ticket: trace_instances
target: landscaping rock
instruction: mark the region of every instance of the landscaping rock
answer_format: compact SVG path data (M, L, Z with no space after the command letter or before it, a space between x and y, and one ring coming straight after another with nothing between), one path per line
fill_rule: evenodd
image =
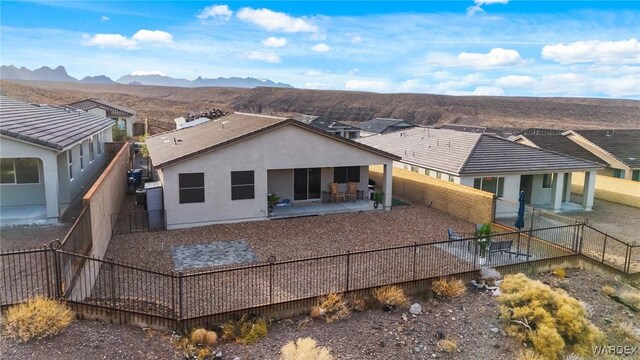
M416 315L417 315L421 314L422 310L421 304L415 303L413 304L412 304L409 310L410 313Z

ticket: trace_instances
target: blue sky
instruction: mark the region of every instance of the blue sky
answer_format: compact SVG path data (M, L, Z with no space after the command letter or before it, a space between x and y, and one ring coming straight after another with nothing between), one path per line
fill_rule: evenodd
M640 3L636 1L567 1L468 0L447 2L425 1L374 2L302 1L248 2L244 1L200 2L113 1L109 2L35 1L1 3L1 64L31 67L64 65L72 76L79 77L103 74L116 79L123 75L156 73L182 78L233 76L265 78L303 88L372 91L381 92L419 92L458 95L557 96L640 98Z

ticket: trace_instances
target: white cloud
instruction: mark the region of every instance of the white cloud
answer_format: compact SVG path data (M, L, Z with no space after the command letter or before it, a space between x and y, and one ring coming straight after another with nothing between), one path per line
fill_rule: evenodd
M358 35L356 35L351 38L351 43L355 44L359 44L358 43L362 42L362 38Z
M322 41L326 40L327 36L325 33L313 33L309 36L311 41Z
M102 22L106 22L110 20L110 18L106 16L101 16L100 21Z
M205 20L211 18L219 18L223 19L228 20L230 19L233 13L229 8L228 5L212 5L204 8L197 16L198 19Z
M304 84L304 88L308 89L312 89L321 90L331 89L332 87L331 85L327 83L313 82L307 82Z
M504 90L500 88L496 87L484 86L478 86L472 93L472 95L483 96L500 96L504 95Z
M496 68L521 65L525 63L524 59L520 55L517 50L499 48L495 48L486 53L480 53L460 52L456 57L446 54L430 54L427 59L427 64L448 67L467 67L477 69L492 69Z
M269 31L278 31L290 33L307 32L316 32L319 30L317 26L302 18L293 17L281 12L276 12L265 8L257 9L246 7L237 12L238 19L255 24Z
M89 46L96 46L102 48L119 48L132 49L137 46L137 42L124 36L120 34L96 34L92 36L85 34L83 36L82 45Z
M257 60L264 61L270 63L277 63L281 62L281 58L276 54L272 53L266 53L257 51L253 51L247 54L247 58L253 60Z
M606 77L588 76L584 74L568 73L544 75L534 89L537 94L551 94L565 96L583 96L583 94L593 92L605 94L611 97L640 96L640 81L635 77Z
M262 41L262 44L268 47L272 47L276 48L285 46L287 43L287 39L283 37L268 37Z
M323 73L320 71L314 70L310 70L306 72L305 71L304 75L310 77L318 77L323 76Z
M136 70L132 72L131 75L137 76L154 75L166 76L166 74L158 70Z
M164 43L170 43L173 41L173 37L170 33L158 30L147 30L143 29L135 33L132 39L139 42Z
M311 48L312 51L322 53L331 51L330 50L330 46L324 43L320 43L313 46Z
M564 64L569 64L591 62L602 63L633 64L640 63L640 42L635 37L628 40L614 41L605 41L595 40L581 41L565 44L545 45L542 50L542 57L551 60Z
M388 90L390 85L387 81L371 80L348 80L344 86L346 90L363 91L368 91L383 92Z
M476 14L477 13L484 13L482 6L486 5L499 4L506 4L510 1L508 0L474 0L474 5L467 8L467 15L471 16Z
M532 86L536 82L533 78L529 76L513 75L508 75L499 78L495 80L494 84L499 87L504 88L527 88Z

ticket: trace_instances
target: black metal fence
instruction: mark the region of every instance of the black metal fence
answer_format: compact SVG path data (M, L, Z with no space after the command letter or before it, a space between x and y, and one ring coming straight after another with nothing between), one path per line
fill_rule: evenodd
M112 225L112 235L118 235L139 232L160 231L166 229L166 214L164 210L156 210L152 211L121 212L117 214L113 214L111 219Z
M543 209L537 208L531 205L525 204L524 227L526 229L532 228L536 229L564 225L571 225L583 222L579 219L571 218ZM518 212L519 204L508 200L497 198L496 203L494 217L494 222L510 227L514 227Z

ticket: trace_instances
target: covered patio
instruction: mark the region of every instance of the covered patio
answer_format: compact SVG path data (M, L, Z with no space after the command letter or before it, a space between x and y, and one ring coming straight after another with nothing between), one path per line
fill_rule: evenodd
M276 206L271 214L271 218L288 218L309 216L355 212L376 211L382 211L384 206L380 206L376 209L373 204L374 202L370 200L355 200L357 201L333 202L328 203L316 202L306 202L294 203L289 206Z

